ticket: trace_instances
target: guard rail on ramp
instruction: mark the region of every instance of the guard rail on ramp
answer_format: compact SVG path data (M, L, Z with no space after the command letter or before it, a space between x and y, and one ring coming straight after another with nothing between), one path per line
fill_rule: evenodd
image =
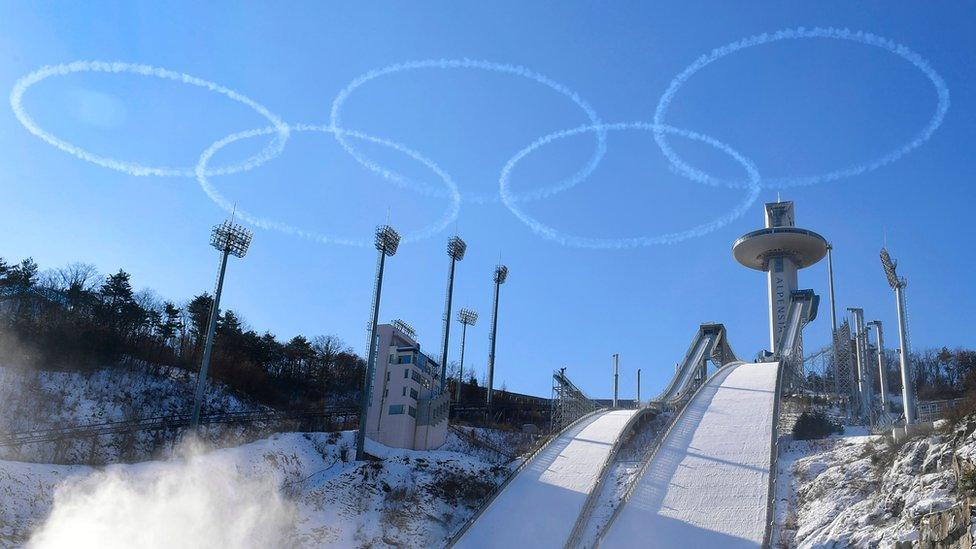
M763 544L766 533L775 426L778 362L732 364L716 372L681 411L645 470L601 539L601 547L755 547Z
M602 466L609 458L616 442L637 410L629 409L597 412L570 427L544 449L534 456L488 506L457 542L455 546L464 548L511 547L561 548L569 537L589 494L597 483Z

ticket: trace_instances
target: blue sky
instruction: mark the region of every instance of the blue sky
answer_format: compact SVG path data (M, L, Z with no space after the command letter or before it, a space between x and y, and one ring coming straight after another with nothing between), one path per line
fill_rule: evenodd
M467 58L524 66L576 92L604 122L651 122L658 100L676 74L711 49L752 35L795 27L842 27L874 33L913 49L941 75L951 95L951 107L931 139L891 165L848 179L779 191L783 199L796 200L798 225L818 231L834 243L839 309L859 305L894 331L894 302L876 258L885 241L907 277L913 346L976 346L966 322L976 304L972 253L974 105L974 4L812 3L576 3L474 2L237 4L233 3L6 3L0 4L0 87L9 90L19 78L42 66L89 59L149 64L216 82L257 101L287 123L328 124L334 96L365 71L413 60ZM500 258L511 270L502 294L496 382L514 390L547 395L551 370L564 365L583 388L600 397L611 392L611 353L621 353L623 395L632 395L635 368L643 368L644 396L661 389L701 321L724 322L734 349L748 358L766 346L765 277L732 261L731 241L762 223L761 202L775 200L778 190L763 188L756 204L726 227L679 243L618 250L575 249L538 237L499 202L462 200L457 220L430 238L406 244L388 264L381 319L403 318L415 326L427 351L437 355L447 264L444 244L455 228L470 247L459 267L454 304L479 310L483 319L469 334L467 366L485 368L493 266ZM917 68L886 50L846 41L811 39L773 43L740 51L702 68L679 89L667 113L666 123L720 140L751 161L764 179L831 171L877 158L913 139L938 107L935 88ZM212 288L217 257L207 244L209 227L226 216L189 177L137 177L84 162L33 137L8 108L0 109L0 255L15 260L30 255L47 268L75 261L91 262L107 273L124 266L139 286L151 286L166 298L181 299ZM525 77L488 71L421 69L378 77L353 90L343 105L342 127L399 143L440 166L463 196L497 197L500 172L510 158L543 135L588 124L587 113L563 94ZM219 192L248 212L333 237L362 238L387 219L404 232L421 230L451 210L443 182L429 167L394 149L352 138L356 150L434 192L398 187L362 167L327 133L294 132L280 156L246 173L211 178ZM148 76L87 73L48 78L25 92L23 107L44 131L101 155L144 164L192 168L209 145L235 132L264 128L269 122L246 106L206 90ZM362 351L376 254L372 249L326 244L258 228L248 257L230 265L224 304L241 312L255 329L280 335L334 333ZM589 177L569 190L519 206L541 222L573 235L609 238L669 233L698 225L732 210L748 191L693 183L671 169L650 132L633 130L607 133L605 155ZM555 185L586 167L598 145L594 133L583 133L542 146L513 167L510 183L514 193ZM726 154L704 143L675 136L668 141L693 166L724 178L743 178L745 171ZM239 140L214 154L213 163L230 164L257 153L270 142L267 136ZM826 264L802 271L800 284L826 296ZM811 350L828 339L827 308L804 336Z

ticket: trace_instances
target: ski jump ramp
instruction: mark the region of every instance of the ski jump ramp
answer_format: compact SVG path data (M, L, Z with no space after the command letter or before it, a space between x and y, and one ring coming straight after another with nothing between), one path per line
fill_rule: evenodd
M779 362L762 363L733 363L719 370L695 394L677 418L601 539L601 547L755 547L764 544L768 519L769 491L775 423Z
M589 494L597 483L602 467L625 428L639 410L605 410L585 417L568 428L531 459L525 466L497 496L456 543L457 548L498 548L531 547L535 549L563 547L570 535Z

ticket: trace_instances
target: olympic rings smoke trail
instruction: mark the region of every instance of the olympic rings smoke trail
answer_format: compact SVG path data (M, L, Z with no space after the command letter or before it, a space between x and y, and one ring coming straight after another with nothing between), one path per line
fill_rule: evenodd
M212 144L201 154L195 170L196 177L201 187L210 199L227 212L236 212L236 216L256 227L273 230L327 244L336 244L365 247L372 246L372 239L353 239L326 235L254 215L230 203L210 182L208 176L207 165L214 154L224 147L239 140L274 133L275 127L266 127L232 134ZM422 229L404 234L404 241L414 241L429 237L444 229L457 218L460 207L460 195L456 185L449 175L433 162L399 143L353 131L336 129L330 126L302 124L289 125L289 131L300 132L342 133L352 137L388 147L403 153L426 166L441 178L447 188L451 203L443 216L432 224ZM379 174L389 179L384 171Z
M194 168L151 167L132 162L127 162L97 155L58 138L42 129L27 113L22 102L24 93L33 85L52 76L63 76L73 73L87 72L126 73L167 79L204 88L223 95L249 107L270 121L277 134L270 144L257 154L236 165L217 168L210 171L207 175L219 175L236 173L249 170L281 154L288 138L288 125L262 105L235 91L215 83L192 76L148 65L119 62L76 61L71 63L43 67L23 77L16 82L10 94L10 104L17 118L26 129L49 144L88 162L135 176L173 176L194 177Z
M665 114L678 90L695 73L715 61L740 50L783 40L823 38L845 40L881 48L902 58L924 73L934 86L938 96L938 104L935 112L925 127L907 143L879 158L865 163L817 175L790 177L766 180L764 187L786 187L810 185L862 174L894 162L926 141L941 124L950 104L948 88L940 75L918 54L907 47L888 39L864 32L833 28L819 28L807 29L800 27L753 36L722 46L699 58L675 77L659 100L653 120L656 125L664 124ZM697 181L705 181L735 187L745 186L742 182L722 180L716 178L685 163L669 145L661 131L655 131L655 140L662 151L679 173Z
M575 92L548 77L521 66L469 59L430 59L400 63L369 71L356 78L338 93L332 103L330 121L332 127L342 128L341 112L346 100L352 92L367 82L383 76L408 71L422 69L471 69L516 75L538 82L567 97L581 109L594 127L599 127L602 122L592 107ZM535 190L518 196L519 201L542 199L577 185L591 174L606 152L606 133L599 129L597 133L597 148L584 168L569 178L549 187ZM338 132L334 135L343 148L361 164L371 170L385 173L384 177L423 193L436 195L430 187L407 180L401 176L383 168L353 147L345 140L342 132ZM480 203L497 201L498 197L494 195L465 194L465 200Z
M661 244L673 244L694 237L701 236L724 226L742 215L757 200L760 190L760 175L752 163L730 147L710 137L694 132L673 127L642 122L630 122L578 127L553 133L539 139L523 149L507 162L500 175L499 181L502 200L506 207L533 231L540 236L566 246L605 249L622 249ZM587 132L609 130L644 130L681 136L706 143L729 155L747 170L750 183L748 196L728 213L713 220L686 230L658 235L622 238L596 238L567 235L538 221L520 209L512 198L509 183L511 172L516 164L533 151L557 140Z

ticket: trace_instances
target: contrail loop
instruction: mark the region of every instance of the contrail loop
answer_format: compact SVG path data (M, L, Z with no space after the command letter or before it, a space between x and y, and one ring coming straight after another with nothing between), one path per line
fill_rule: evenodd
M664 244L672 244L709 233L728 224L742 215L757 200L760 190L760 176L753 163L728 146L711 137L694 132L673 127L642 122L631 122L578 127L553 133L540 138L520 151L506 163L499 177L499 189L503 202L510 211L539 236L566 246L582 248L611 249L622 249ZM715 219L685 230L657 235L621 238L597 238L568 235L535 219L519 208L509 188L511 173L516 164L536 149L560 139L584 133L598 131L616 131L621 130L641 130L665 133L704 142L729 155L746 170L750 182L748 195L729 212Z
M917 53L905 46L888 39L867 32L833 28L811 28L800 27L752 36L720 47L700 57L675 77L659 100L653 118L654 123L663 127L665 116L676 93L689 78L706 66L735 52L748 48L784 40L819 38L845 40L881 48L902 58L921 71L932 83L939 98L935 113L923 129L908 142L877 159L853 166L817 175L788 177L764 180L764 187L777 188L811 185L858 175L874 170L895 161L927 141L942 122L950 104L949 91L942 77ZM750 185L746 182L719 179L686 163L669 145L663 131L654 131L654 138L663 153L679 173L695 181L740 188Z
M289 128L280 118L258 103L238 92L215 83L182 73L148 65L119 62L87 61L76 61L69 63L43 67L23 77L16 82L10 93L10 104L16 117L27 130L49 144L80 159L111 169L135 176L167 176L192 177L196 174L194 168L153 167L97 155L57 137L41 128L27 113L23 105L23 96L30 87L47 78L83 72L124 73L161 78L200 87L225 96L249 107L269 121L278 135L262 151L238 164L212 169L207 175L223 175L247 171L279 155L283 150L289 136Z
M214 154L229 144L244 139L270 134L276 131L273 126L234 133L211 144L201 155L194 171L198 182L208 197L221 208L228 212L236 212L237 217L256 227L273 230L326 244L335 244L362 247L373 246L372 239L356 239L332 236L300 228L292 225L256 215L235 205L225 198L211 183L208 176L207 165ZM403 145L392 141L349 130L339 130L330 126L305 124L295 124L288 127L289 131L300 132L341 133L348 136L384 146L403 153L431 169L444 183L450 200L450 204L442 217L427 227L404 234L404 241L408 242L430 237L447 227L458 217L460 206L460 195L453 179L433 162ZM387 172L379 171L380 175L387 179L391 178Z
M593 108L575 92L548 77L521 66L467 58L461 59L431 59L405 62L371 70L356 78L338 93L332 103L330 120L332 127L342 128L342 110L347 99L357 88L370 81L380 77L397 73L421 69L470 69L516 75L539 83L567 97L583 111L593 126L597 127L602 123ZM551 186L520 194L512 200L525 201L542 199L575 186L588 177L596 167L606 152L606 135L602 130L596 132L597 147L585 166L574 175ZM352 146L340 131L334 135L342 147L362 165L373 171L385 173L384 178L428 195L439 196L439 191L421 183L411 181L384 168ZM464 193L463 198L467 201L478 203L494 202L499 200L499 196Z

